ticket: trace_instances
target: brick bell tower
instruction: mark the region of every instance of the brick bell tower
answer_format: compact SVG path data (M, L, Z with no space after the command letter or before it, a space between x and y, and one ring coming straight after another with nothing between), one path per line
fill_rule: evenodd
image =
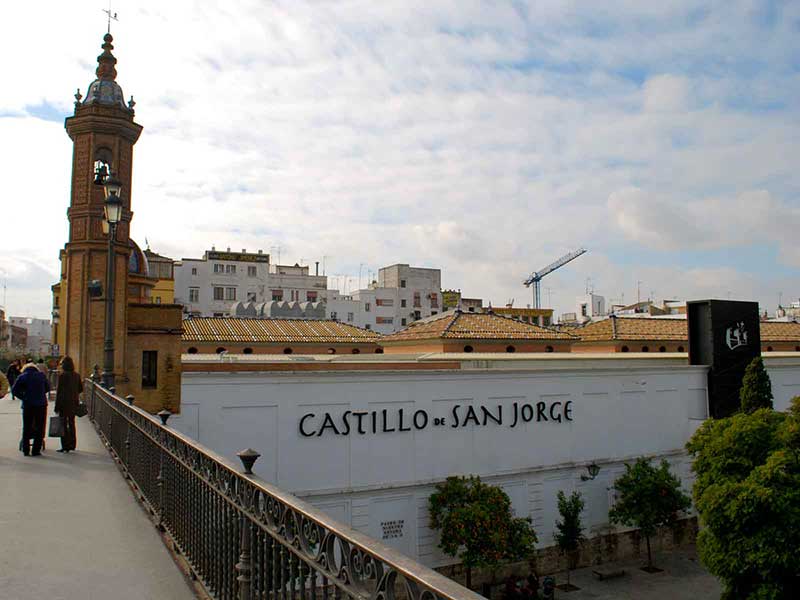
M134 247L129 240L131 212L131 183L133 148L143 128L134 121L133 98L126 105L121 87L115 80L117 59L113 56L112 35L106 34L103 39L102 52L97 58L96 78L89 86L85 100L77 91L74 114L66 119L65 128L73 143L71 195L68 211L69 238L62 254L62 277L58 291L62 347L61 354L72 356L81 375L88 376L95 365L102 365L105 318L106 277L108 236L104 215L104 190L101 184L103 174L113 173L122 184L121 197L124 210L116 231L115 246L114 372L118 375L126 372L125 357L128 331L129 261Z

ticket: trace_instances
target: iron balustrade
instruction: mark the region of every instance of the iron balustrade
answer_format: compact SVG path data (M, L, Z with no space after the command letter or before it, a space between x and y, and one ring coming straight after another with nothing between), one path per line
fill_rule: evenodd
M162 421L135 406L133 397L120 398L91 380L86 380L86 401L89 415L106 446L162 530L172 541L175 551L184 557L193 577L200 581L210 596L223 600L346 599L477 600L482 597L383 544L337 522L309 504L251 474L241 473L236 465L166 425L170 413L159 413Z

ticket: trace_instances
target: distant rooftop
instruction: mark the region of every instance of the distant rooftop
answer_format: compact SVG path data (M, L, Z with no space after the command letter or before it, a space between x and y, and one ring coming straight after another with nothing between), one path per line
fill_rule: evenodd
M184 334L182 338L183 342L265 342L288 343L332 343L375 342L381 337L378 333L351 325L330 320L215 317L193 317L183 321Z

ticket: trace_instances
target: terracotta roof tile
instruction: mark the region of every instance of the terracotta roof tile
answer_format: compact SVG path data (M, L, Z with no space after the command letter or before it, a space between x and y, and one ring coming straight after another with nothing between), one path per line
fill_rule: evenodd
M575 335L579 336L582 341L639 340L653 341L657 340L688 341L688 327L686 319L663 319L640 317L609 317L609 318L593 322L573 331Z
M375 332L335 321L295 319L266 319L215 317L193 317L183 321L184 334L182 338L184 342L216 342L299 343L365 343L376 342L380 335Z
M800 342L800 323L792 322L768 322L760 322L761 342Z
M474 313L453 311L444 313L440 316L414 323L404 330L382 337L381 343L388 342L433 339L487 339L548 340L577 340L575 336L491 313Z

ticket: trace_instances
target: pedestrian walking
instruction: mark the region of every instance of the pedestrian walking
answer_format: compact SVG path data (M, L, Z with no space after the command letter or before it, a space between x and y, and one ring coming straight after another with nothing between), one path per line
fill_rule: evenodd
M16 380L19 376L21 371L19 361L15 360L11 362L6 371L6 376L8 380L9 384L13 389L14 384ZM12 390L12 401L14 398L14 394Z
M68 453L76 449L76 441L75 418L79 402L79 397L83 389L81 377L75 370L74 362L68 355L61 360L60 367L61 371L58 381L58 385L56 394L55 411L61 418L63 434L61 438L61 448L58 452Z
M33 363L28 363L22 368L22 373L16 380L12 388L12 394L21 399L23 422L22 449L23 454L37 456L41 454L44 440L47 411L47 394L49 390L49 384L46 377L41 373ZM31 439L34 441L31 449Z

